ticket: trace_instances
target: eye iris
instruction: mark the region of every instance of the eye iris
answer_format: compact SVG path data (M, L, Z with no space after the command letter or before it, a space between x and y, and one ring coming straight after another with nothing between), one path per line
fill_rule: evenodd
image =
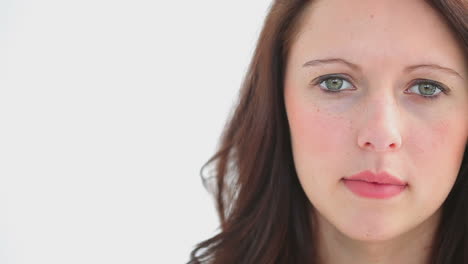
M339 90L343 83L343 80L342 80L338 78L331 78L326 81L327 87L331 90Z
M419 90L422 95L431 95L435 92L436 88L433 84L419 84L418 87Z

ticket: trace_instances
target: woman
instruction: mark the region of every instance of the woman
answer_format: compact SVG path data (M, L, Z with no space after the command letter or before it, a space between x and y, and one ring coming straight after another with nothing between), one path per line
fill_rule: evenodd
M220 233L198 245L192 253L190 263L322 263L468 263L466 237L468 218L467 196L468 84L468 5L466 0L317 0L276 0L271 7L241 91L239 103L224 132L219 151L206 165L215 163L215 192L221 224Z

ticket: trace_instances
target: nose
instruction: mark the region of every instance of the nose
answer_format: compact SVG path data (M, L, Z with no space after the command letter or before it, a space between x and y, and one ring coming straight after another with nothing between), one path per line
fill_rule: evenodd
M402 143L402 139L400 131L400 114L399 109L394 100L388 98L383 100L369 100L364 103L363 111L358 115L362 118L359 118L360 124L358 135L358 143L359 147L367 151L384 152L395 151L401 147Z

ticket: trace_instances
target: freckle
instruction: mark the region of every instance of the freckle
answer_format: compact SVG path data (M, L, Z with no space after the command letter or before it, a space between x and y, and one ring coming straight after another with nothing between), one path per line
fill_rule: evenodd
M370 16L371 19L375 17L374 16L372 13Z

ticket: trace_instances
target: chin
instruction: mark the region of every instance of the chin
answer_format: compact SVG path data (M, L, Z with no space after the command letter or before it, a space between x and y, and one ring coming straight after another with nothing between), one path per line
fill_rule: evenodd
M340 232L344 235L349 238L357 241L368 242L380 242L390 240L396 237L400 234L399 230L396 226L386 225L379 225L374 223L369 225L370 224L365 225L361 224L351 225L347 224Z

